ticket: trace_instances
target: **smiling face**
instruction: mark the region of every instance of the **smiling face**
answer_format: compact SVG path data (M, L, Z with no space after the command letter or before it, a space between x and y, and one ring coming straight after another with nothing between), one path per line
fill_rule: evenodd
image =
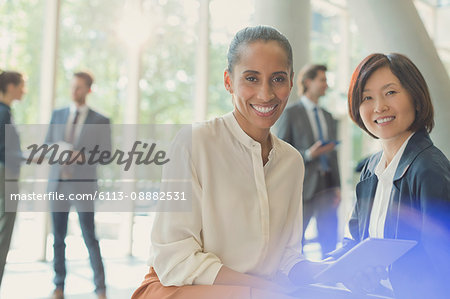
M228 70L225 71L224 78L224 83L226 88L232 96L234 107L234 114L241 128L251 137L256 139L260 136L268 133L271 126L273 126L285 108L292 86L292 82L293 74L290 69L286 52L276 41L256 41L249 44L242 45L240 51L239 60L233 68L232 73Z
M359 109L362 121L369 132L383 141L393 142L401 145L408 137L412 132L410 128L415 119L416 112L411 97L401 84L399 80L391 71L388 67L382 67L374 72L368 79L363 89L362 100Z

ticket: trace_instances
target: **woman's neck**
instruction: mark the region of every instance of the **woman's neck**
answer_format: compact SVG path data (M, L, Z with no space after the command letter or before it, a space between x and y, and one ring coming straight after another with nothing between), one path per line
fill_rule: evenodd
M269 132L265 144L261 143L261 152L263 163L264 166L268 161L269 154L273 146L272 141L272 139Z
M241 118L238 114L240 112L233 111L233 115L241 128L246 134L261 145L261 150L262 158L264 165L268 160L268 156L272 147L272 141L270 135L270 128L264 129L259 129L250 127L245 125L245 120Z
M392 160L399 150L403 144L413 133L414 132L408 131L398 137L394 138L381 140L382 149L386 159L386 166L389 165Z
M261 154L263 162L263 165L265 165L268 161L269 154L272 148L272 139L270 135L270 130L265 134L261 134L261 136L257 136L255 139L255 136L249 136L256 141L261 144Z

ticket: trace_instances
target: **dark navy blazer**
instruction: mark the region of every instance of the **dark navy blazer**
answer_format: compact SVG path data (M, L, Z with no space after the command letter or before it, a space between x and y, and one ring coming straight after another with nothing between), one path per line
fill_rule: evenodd
M19 176L20 168L23 157L20 145L20 139L17 131L15 126L12 121L11 108L5 104L0 102L0 164L6 165L8 169L8 179L17 179ZM10 125L8 129L6 129L6 125ZM7 163L5 163L6 157L8 157Z
M384 238L407 239L418 241L418 245L394 263L389 270L389 276L396 298L446 298L450 292L450 162L441 151L434 146L427 132L423 129L418 131L412 136L407 145L395 173L385 224ZM379 152L369 159L362 171L360 181L357 185L356 190L357 200L349 226L353 240L345 239L343 247L330 255L338 257L362 240L369 236L368 231L370 216L378 181L374 171L383 153Z

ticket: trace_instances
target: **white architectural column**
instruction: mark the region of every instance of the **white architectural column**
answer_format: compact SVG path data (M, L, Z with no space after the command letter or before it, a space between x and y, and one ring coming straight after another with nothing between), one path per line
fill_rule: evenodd
M293 49L294 63L294 72L297 73L300 68L309 62L310 56L310 41L311 19L311 15L310 0L257 0L255 3L255 17L254 19L255 25L269 25L275 27L286 36L289 40ZM291 93L290 100L297 98L297 88L295 83L296 77L294 78L294 87Z
M209 0L200 0L199 15L199 37L197 49L196 66L196 75L194 117L194 122L203 121L206 119L208 103L209 63Z
M46 0L44 15L45 13L44 22L42 44L42 52L40 72L40 88L38 120L38 124L48 124L51 118L51 114L54 107L55 98L56 67L59 36L59 21L61 0ZM47 237L51 230L51 222L49 213L36 213L36 221L43 230L36 230L43 233L40 237L41 243L38 249L40 260L45 261L47 248ZM36 184L35 193L46 193L46 184ZM48 172L48 167L41 170Z
M340 11L339 29L341 38L338 49L339 57L338 69L336 71L336 88L340 93L347 94L349 86L349 82L352 70L351 69L351 64L350 60L351 54L351 44L350 21L350 17L347 11Z
M123 148L131 148L138 135L138 127L127 126L127 124L139 124L140 100L140 89L139 82L141 78L141 72L142 50L144 44L148 38L150 28L149 24L146 20L147 16L142 6L142 0L127 0L124 7L123 18L121 22L121 33L124 44L127 48L127 79L126 98L124 108L124 115L123 120L125 136L122 141ZM124 253L131 256L132 252L134 217L134 212L122 213L123 222L119 232L120 248ZM130 169L122 174L121 180L132 183L126 185L121 191L130 194L136 190L136 175L135 164ZM134 202L129 201L127 209L134 211Z
M354 203L354 186L353 184L354 170L352 163L347 163L353 160L354 155L352 134L353 124L348 116L346 104L344 108L341 101L334 101L334 106L333 110L328 110L333 112L333 116L338 119L339 126L338 129L338 138L341 142L337 149L341 182L341 202L338 209L338 237L340 241L343 238L345 229L349 219L349 215L353 209ZM339 29L341 41L338 45L338 66L335 71L336 79L335 89L341 94L347 94L351 72L350 67L351 38L350 29L350 18L347 10L339 10Z
M135 46L131 45L128 50L127 59L127 78L126 101L126 105L124 105L124 117L123 124L136 124L139 122L140 100L140 90L139 83L141 75L141 61L142 55L141 46Z
M386 53L397 52L407 55L419 68L426 80L429 87L435 110L435 121L436 125L432 133L433 140L436 144L446 155L450 157L450 133L448 129L450 122L448 117L450 110L450 78L438 55L437 51L420 18L412 0L348 0L348 8L358 27L362 38L366 45L367 53L380 52Z
M40 70L40 98L39 96L40 106L38 123L45 124L49 123L52 111L54 106L55 88L57 54L58 44L59 23L60 5L60 0L46 0L42 46L42 64Z
M129 46L127 58L128 64L127 76L128 80L127 86L126 103L124 110L124 124L139 124L140 99L140 90L139 83L141 75L141 62L142 54L141 45L134 45L130 44ZM122 249L127 255L132 256L132 251L134 219L134 212L122 213L123 224L120 229L119 238L123 247ZM128 135L123 140L123 144L124 148L132 148L132 145L137 138L138 132L138 127L132 128L126 125L125 131ZM122 175L121 179L136 182L136 175L135 164L130 169ZM128 194L136 190L136 183L131 184L126 184L125 192ZM130 201L128 204L128 209L134 210L134 202Z

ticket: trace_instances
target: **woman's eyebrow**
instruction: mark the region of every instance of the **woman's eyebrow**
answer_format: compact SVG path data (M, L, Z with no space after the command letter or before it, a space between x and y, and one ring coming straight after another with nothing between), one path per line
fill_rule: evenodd
M394 85L397 85L393 82L389 83L388 83L382 86L382 89L385 89L390 87Z
M243 73L247 73L260 74L260 72L253 70L245 70L241 73L245 74Z
M278 72L274 72L273 75L278 75L279 74L284 75L288 75L287 72L283 71L276 71Z
M243 74L247 73L260 74L260 72L259 71L251 70L245 70L242 72ZM287 72L283 71L278 71L271 74L274 75L279 75L277 74L287 75Z
M383 90L387 88L393 86L391 85L396 85L396 83L392 82L390 83L388 83L382 86L381 89ZM371 90L366 88L362 91L365 92L370 92Z

